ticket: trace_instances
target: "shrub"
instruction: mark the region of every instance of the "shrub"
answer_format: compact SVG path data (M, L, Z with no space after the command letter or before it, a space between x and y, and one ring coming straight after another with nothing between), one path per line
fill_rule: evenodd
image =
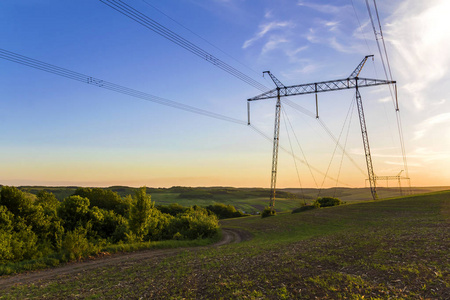
M266 207L263 211L261 215L262 218L268 217L276 215L276 210L271 207Z
M173 203L166 206L162 205L157 206L157 209L163 213L165 214L169 214L173 216L175 216L181 213L185 213L188 209L189 211L189 207L185 207L177 203Z
M248 214L245 214L239 211L237 211L235 207L231 205L227 205L220 203L215 203L217 204L207 206L206 209L210 210L212 212L220 219L233 218L237 217L248 216Z
M168 234L170 234L172 238L175 237L178 239L191 239L206 238L213 237L218 234L219 225L217 217L214 215L209 215L206 209L202 209L198 207L192 207L186 212L177 216L177 217L171 219L168 225Z
M336 206L342 204L342 202L340 199L331 197L322 197L324 198L319 198L315 201L315 205L319 204L321 206L319 207Z
M94 244L90 243L86 236L87 234L87 229L82 227L78 227L72 231L66 233L63 242L63 251L65 254L67 259L72 260L78 260L83 257L85 257L91 254L98 252L100 250Z

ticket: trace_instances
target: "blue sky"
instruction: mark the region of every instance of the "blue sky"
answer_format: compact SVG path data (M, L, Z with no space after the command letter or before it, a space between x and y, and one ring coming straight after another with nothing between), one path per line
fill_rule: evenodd
M270 186L272 144L249 127L175 109L96 87L0 59L1 100L0 121L0 184L23 185L30 184L104 186L114 185L151 186ZM259 95L260 91L120 14L100 1L8 0L0 2L0 33L2 49L137 90L247 122L246 99ZM179 0L161 1L126 0L126 3L228 64L270 88L275 87L269 77L262 78L262 71L270 70L285 86L348 77L365 55L375 54L375 61L369 60L360 76L384 79L382 65L364 0L312 1ZM398 83L402 125L412 186L448 185L450 177L450 116L449 91L450 49L449 2L444 0L426 1L379 1L377 3L393 76ZM341 140L355 163L344 157L317 120L284 105L281 145L302 159L296 166L292 157L284 151L280 152L278 187L335 187L336 182L323 176L329 166L328 176L339 179L339 186L365 186L365 161L356 109L351 110L354 90L319 94L320 120ZM397 175L403 168L395 114L388 87L361 89L376 175ZM252 124L269 137L273 136L274 100L252 102L251 110ZM314 112L314 95L288 99ZM349 109L352 113L350 126L344 125ZM304 159L320 173L310 170Z

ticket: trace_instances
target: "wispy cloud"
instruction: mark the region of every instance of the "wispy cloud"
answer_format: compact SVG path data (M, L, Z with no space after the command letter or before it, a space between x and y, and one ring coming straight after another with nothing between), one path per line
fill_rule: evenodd
M247 48L253 44L255 42L263 37L270 32L280 28L291 27L293 26L293 23L287 21L277 22L273 21L275 22L266 23L259 26L259 31L250 39L244 42L242 48Z
M307 41L313 44L320 44L331 48L342 53L362 53L363 46L362 42L365 38L358 26L358 30L353 29L356 24L348 17L353 15L353 11L350 5L339 6L319 4L303 1L299 1L298 5L321 13L314 21L312 25L304 35ZM348 34L350 30L353 34Z
M326 4L320 4L312 3L305 1L299 1L297 5L302 6L310 8L322 13L327 14L339 14L346 10L351 9L351 6L347 5L343 6L338 6Z
M448 129L450 129L450 113L443 113L429 118L425 120L418 125L417 126L418 129L416 130L414 140L416 140L420 139L425 136L425 134L437 126L441 126L444 124L448 124Z
M429 102L433 99L427 99L432 86L437 86L441 89L449 84L450 56L450 26L448 26L448 17L450 13L450 1L446 0L426 1L416 0L401 3L399 7L389 18L388 24L385 28L385 37L393 52L393 63L396 72L404 83L402 87L413 101L416 109L422 111L425 107L425 102Z
M290 41L288 40L283 37L274 36L269 39L269 40L264 46L262 49L262 54L266 54L265 53L278 48L281 47L282 44L287 43Z

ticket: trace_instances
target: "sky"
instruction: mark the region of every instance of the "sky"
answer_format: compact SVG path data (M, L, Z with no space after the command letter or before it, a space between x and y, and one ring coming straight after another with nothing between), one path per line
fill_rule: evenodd
M162 105L73 80L0 58L0 185L146 186L150 187L195 186L270 187L275 107L273 99L252 102L250 108L251 126L247 125L247 99L260 95L261 91L125 16L100 1L6 0L0 2L0 31L1 49L145 93L232 118L239 122L231 122ZM122 0L127 4L242 73L270 89L276 85L263 71L271 71L285 86L347 78L366 55L374 54L374 59L368 59L359 77L386 79L365 0L289 0L165 0ZM408 175L413 186L442 186L450 184L450 28L449 24L450 2L445 0L421 1L377 0L377 6L393 79L397 81L401 135L389 86L360 88L374 169L376 176ZM319 119L315 118L315 95L292 96L282 102L277 187L366 187L367 173L360 127L354 100L354 89L319 94ZM407 169L402 158L401 136L405 146Z

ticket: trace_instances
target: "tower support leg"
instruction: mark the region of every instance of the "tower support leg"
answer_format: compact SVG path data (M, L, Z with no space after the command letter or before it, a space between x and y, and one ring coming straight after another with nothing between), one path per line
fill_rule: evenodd
M368 136L365 119L362 102L361 96L359 92L358 86L356 86L356 99L359 117L361 129L363 143L365 154L366 161L369 180L372 197L374 200L378 199L376 188L376 181L374 173L369 144Z
M269 206L273 212L274 206L276 190L277 168L278 157L279 143L280 121L281 102L280 100L279 89L278 94L276 106L275 117L274 135L273 150L272 164L271 183L270 199Z

